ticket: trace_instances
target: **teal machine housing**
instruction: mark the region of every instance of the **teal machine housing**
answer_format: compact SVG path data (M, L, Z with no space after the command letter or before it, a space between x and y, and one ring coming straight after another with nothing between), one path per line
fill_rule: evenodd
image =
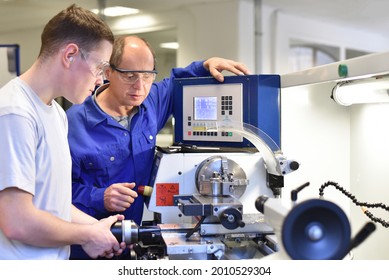
M281 125L280 102L280 76L272 74L226 76L223 83L211 77L183 78L174 80L174 100L173 115L175 123L174 128L174 144L187 145L218 147L230 147L237 148L254 146L248 140L236 133L226 131L216 131L209 129L221 122L245 123L257 128L269 136L280 148L281 144L280 135Z

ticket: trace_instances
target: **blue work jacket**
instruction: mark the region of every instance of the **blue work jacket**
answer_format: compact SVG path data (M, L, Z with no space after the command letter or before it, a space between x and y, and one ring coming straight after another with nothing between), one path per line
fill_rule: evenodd
M155 154L156 136L166 123L172 113L173 107L173 79L177 78L210 76L209 72L203 67L203 61L197 61L184 68L174 68L169 79L165 79L152 85L149 95L139 107L138 112L133 116L129 129L125 128L98 107L91 95L83 104L74 105L67 110L69 125L69 132L68 136L72 159L72 196L73 204L81 210L98 219L106 217L115 213L107 211L104 207L103 197L105 189L114 183L129 182L136 182L136 187L149 184ZM138 195L133 204L125 211L120 213L127 219L134 220L139 226L143 215L144 201L143 195Z

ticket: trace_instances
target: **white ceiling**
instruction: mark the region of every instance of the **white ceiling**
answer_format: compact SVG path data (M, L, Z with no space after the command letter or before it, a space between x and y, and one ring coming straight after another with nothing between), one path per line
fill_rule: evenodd
M0 0L0 32L6 32L28 28L42 26L53 16L61 10L74 3L85 8L92 9L99 8L99 3L103 3L104 6L125 6L139 9L144 13L150 13L170 10L182 6L194 3L215 2L224 0L130 0L49 0Z
M313 18L320 19L324 21L330 21L353 26L359 29L370 30L385 35L389 35L389 29L388 31L389 21L388 13L389 9L389 0L263 0L263 3L276 7L280 10L290 14L302 16L309 18Z
M0 33L5 32L17 32L17 30L34 27L41 27L54 15L64 8L74 3L89 9L98 8L100 3L106 6L122 5L140 9L145 13L152 13L158 11L165 11L182 6L190 4L199 3L203 4L208 2L227 1L227 0L129 0L59 0L0 0ZM316 18L326 21L338 22L340 24L352 25L360 29L366 29L389 36L389 18L388 14L389 8L389 0L271 0L261 0L265 4L274 7L289 14L303 16L309 18Z

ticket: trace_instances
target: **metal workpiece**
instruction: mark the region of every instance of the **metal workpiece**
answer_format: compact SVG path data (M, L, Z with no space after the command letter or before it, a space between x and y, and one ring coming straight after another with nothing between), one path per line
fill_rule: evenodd
M121 242L123 241L129 244L135 243L139 241L138 234L138 226L134 221L130 220L122 220L124 221L119 221L114 224L111 228L111 231L118 241Z
M161 235L161 230L159 226L155 225L143 226L139 226L132 220L124 220L116 222L111 228L111 231L116 238L120 242L124 242L127 244L134 244L140 242L147 245L152 244L158 244L162 242Z

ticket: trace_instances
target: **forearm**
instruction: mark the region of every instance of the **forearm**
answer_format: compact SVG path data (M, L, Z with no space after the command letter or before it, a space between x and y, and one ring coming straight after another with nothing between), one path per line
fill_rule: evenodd
M55 247L68 245L73 244L78 244L82 245L88 241L90 229L89 230L90 225L83 225L75 223L65 221L50 214L50 213L43 211L39 211L42 212L35 216L35 221L32 221L28 228L32 229L23 236L25 237L24 242L35 246L50 247Z
M97 219L85 213L77 208L76 206L72 205L72 222L80 224L91 224L97 222Z
M20 233L16 238L21 242L35 246L44 247L59 247L74 244L79 244L81 245L87 242L89 238L90 225L84 225L65 221L45 211L37 209L30 212L27 218L22 219L23 226L21 229ZM15 228L18 225L14 225Z
M111 256L114 254L120 254L125 246L124 243L120 245L109 229L118 219L123 219L123 216L111 216L107 218L91 224L82 224L65 221L54 216L47 212L36 209L36 213L33 213L30 222L24 221L26 224L24 233L18 240L27 244L39 247L58 247L75 244L81 245L84 250L90 257L95 258L99 256ZM82 221L92 221L84 218L87 217L83 215ZM75 208L74 211L75 215L80 214Z
M48 247L57 247L72 244L83 244L88 239L88 225L82 225L69 222L57 217L49 212L43 211L35 207L32 202L32 195L17 188L8 188L0 192L0 230L10 239L19 241L33 246Z

